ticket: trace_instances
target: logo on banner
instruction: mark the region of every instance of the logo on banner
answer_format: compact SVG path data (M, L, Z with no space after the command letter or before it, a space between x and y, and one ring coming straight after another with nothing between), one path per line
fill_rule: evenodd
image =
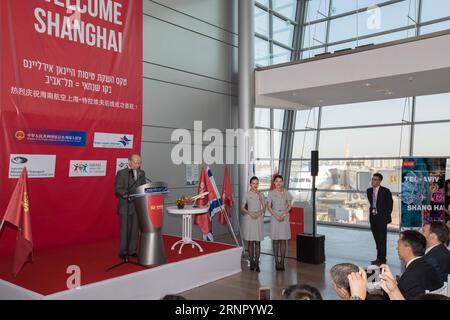
M118 158L116 161L116 175L117 173L117 172L127 167L128 165L128 158Z
M69 177L79 177L100 176L106 176L107 160L71 160L70 162Z
M15 134L15 138L20 141L24 139L25 137L25 132L20 130L21 131L17 131Z
M9 178L19 178L21 174L23 167L27 168L29 178L50 178L55 177L55 171L56 155L38 155L16 154L10 154L9 173Z
M403 160L402 166L405 168L414 168L415 164L414 160Z
M94 141L93 148L112 148L129 149L133 149L133 135L129 134L120 134L106 133L102 133L96 132L94 136Z
M86 144L86 132L76 131L50 130L51 129L27 129L23 130L20 130L15 133L15 137L18 141L22 141L25 143L35 144L56 145L67 146L84 147Z

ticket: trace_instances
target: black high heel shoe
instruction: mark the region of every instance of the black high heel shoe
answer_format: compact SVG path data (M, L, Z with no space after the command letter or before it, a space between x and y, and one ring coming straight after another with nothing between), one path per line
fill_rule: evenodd
M255 266L253 261L250 261L250 270L253 271L255 270Z
M256 264L255 271L259 273L260 271L259 264Z
M279 265L278 261L276 261L275 268L277 271L281 270L280 267L280 263Z

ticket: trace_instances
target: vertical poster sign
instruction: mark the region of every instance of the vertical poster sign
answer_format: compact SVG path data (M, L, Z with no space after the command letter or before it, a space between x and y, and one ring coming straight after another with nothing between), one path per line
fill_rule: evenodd
M427 221L444 219L444 189L446 165L446 158L426 158L412 157L410 158L404 158L402 164L402 179L401 202L401 228L420 228Z
M37 0L1 0L0 5L1 69L0 86L0 191L0 218L5 209L17 179L14 173L25 166L34 170L29 182L30 204L33 208L31 219L36 249L78 243L83 243L114 237L118 234L118 221L115 208L117 201L114 192L114 181L118 159L126 159L130 153L139 153L142 127L142 1L114 0L79 0L75 1ZM10 247L11 241L6 234L2 234L0 245L0 254Z

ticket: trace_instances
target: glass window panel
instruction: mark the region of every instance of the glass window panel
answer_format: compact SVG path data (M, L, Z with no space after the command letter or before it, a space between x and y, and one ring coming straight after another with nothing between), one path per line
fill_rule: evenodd
M276 45L273 45L273 49L272 64L278 64L288 62L291 60L291 50L286 49Z
M307 15L306 20L309 21L307 22L316 20L321 19L328 16L329 8L329 0L309 0L307 3L308 7L307 11Z
M255 126L260 127L270 128L270 109L268 108L255 108Z
M302 158L300 159L306 158L310 158L311 154L311 150L315 150L315 141L316 131L303 131L299 132L294 132L294 139L292 153L292 158Z
M332 3L331 14L333 15L337 15L348 12L356 10L358 8L357 3L357 1L339 0L333 0Z
M259 129L255 129L255 148L256 158L265 158L270 159L270 130Z
M279 109L273 109L273 128L276 129L283 129L284 119L285 114L285 110Z
M358 225L369 226L369 203L365 192L361 193L329 192L317 192L317 220L322 221ZM393 227L399 227L399 219L400 205L398 196L393 197L394 202L392 216L392 223L388 226Z
M414 155L421 156L450 156L450 123L437 123L435 124L421 124L415 126L414 143Z
M359 125L382 124L391 123L401 123L403 119L406 120L411 120L411 114L412 98L402 98L400 99L393 99L369 102L357 103L345 105L331 106L322 108L322 112L321 127L337 127ZM372 90L374 89L362 87L361 90Z
M428 21L449 16L450 16L450 1L446 0L424 0L422 6L422 14L421 21Z
M268 66L270 63L270 51L269 42L258 37L255 37L255 62L256 66Z
M322 45L326 43L326 32L327 22L321 22L323 23L318 23L306 26L304 30L303 43L303 47L301 48L308 48L310 47Z
M358 9L363 8L372 7L381 3L386 2L386 0L358 0ZM345 2L342 0L340 0L340 2ZM416 0L411 0L414 1L418 1ZM406 0L408 1L410 0Z
M297 7L297 0L273 0L273 10L283 15L292 20L295 20L295 16Z
M402 27L414 25L414 21L417 21L418 1L415 2L403 1L401 2L385 6L379 8L379 13L375 13L372 11L366 11L358 13L358 31L357 29L358 36L363 36L375 33L383 32ZM374 21L373 17L375 14L379 14L380 19L378 24L372 22ZM406 33L406 30L403 37L414 36L415 32Z
M297 110L296 112L295 129L297 130L311 128L316 128L317 126L317 122L318 108L311 108L313 109L301 110Z
M272 172L272 162L269 160L256 160L255 173L256 175L259 179L259 188L262 189L268 189L270 188Z
M277 159L281 158L281 153L280 155L281 150L282 132L278 131L272 131L273 137L273 147L274 153L273 158Z
M431 33L445 30L450 29L450 20L447 20L447 21L424 26L420 28L420 34L422 35Z
M255 32L265 36L269 38L269 16L268 12L257 7L255 7Z
M357 30L357 20L356 15L351 15L349 16L345 16L340 18L334 19L330 21L330 29L329 42L335 42L357 37L356 28Z
M290 47L292 46L292 42L294 27L289 21L285 20L283 20L275 16L273 16L273 40Z
M446 94L429 95L416 97L416 111L415 120L418 121L441 120L446 119L450 119L450 93L444 93Z
M400 182L401 160L397 159L375 159L353 160L350 159L346 160L320 160L319 165L319 173L316 181L318 189L347 190L365 192L370 186L371 178L374 173L379 172L384 176L383 185L387 187L393 192L399 192Z
M357 41L357 45L360 46L370 44L379 44L398 40L406 38L413 36L415 36L417 30L413 29L409 29L411 30L406 30L404 31L385 34L364 39L360 39Z
M410 125L404 126L380 127L356 129L324 130L320 134L320 158L326 158L373 157L397 157L409 154L409 147Z
M311 192L309 191L291 190L289 190L289 191L293 197L293 202L310 202L311 200Z
M310 161L302 161L292 160L291 163L291 170L289 180L289 188L306 189L310 189L312 181L311 177L310 166Z
M255 2L259 3L265 6L268 6L269 4L269 0L255 0Z

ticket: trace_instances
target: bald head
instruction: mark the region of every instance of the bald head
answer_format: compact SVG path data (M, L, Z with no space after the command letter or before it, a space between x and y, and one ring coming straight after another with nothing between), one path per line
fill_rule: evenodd
M140 155L136 154L131 154L128 158L128 163L130 168L134 170L139 169L141 165L141 159Z

